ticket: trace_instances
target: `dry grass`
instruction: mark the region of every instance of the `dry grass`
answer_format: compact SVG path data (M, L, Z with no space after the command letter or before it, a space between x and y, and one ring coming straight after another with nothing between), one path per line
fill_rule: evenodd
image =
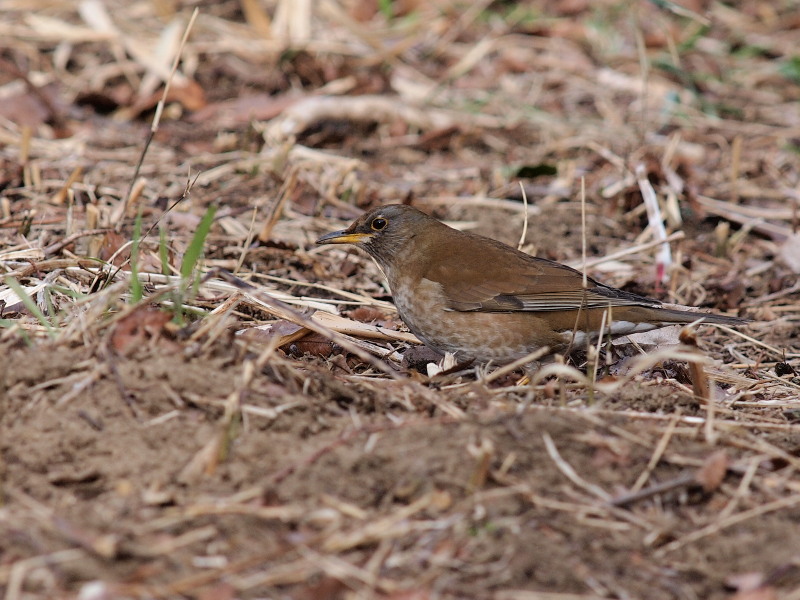
M800 13L793 3L589 3L392 2L386 15L370 2L247 1L200 4L189 38L180 44L195 5L140 2L0 2L3 53L0 57L0 269L0 325L0 586L6 598L460 597L527 598L799 598L800 396L800 215L797 102L800 77L795 42ZM410 202L460 227L480 231L545 257L581 266L600 280L672 302L741 313L754 321L743 331L706 327L672 347L644 338L604 354L543 365L527 377L512 369L424 375L402 361L415 341L398 320L377 270L357 252L313 246L318 234L341 227L365 208L389 202ZM195 263L191 240L209 206L218 210Z

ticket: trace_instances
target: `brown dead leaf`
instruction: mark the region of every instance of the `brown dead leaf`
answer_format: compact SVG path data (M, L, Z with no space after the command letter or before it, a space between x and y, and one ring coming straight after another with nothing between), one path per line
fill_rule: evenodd
M281 346L282 350L295 357L306 355L316 356L326 358L330 357L335 352L335 346L333 342L320 334L312 332L298 340Z
M207 102L205 92L199 83L193 80L188 80L182 85L171 85L167 97L167 102L178 102L186 109L192 111L198 110L206 106Z
M378 12L379 8L377 0L349 0L344 4L349 15L355 20L359 22L367 22L373 19Z
M284 320L280 320L272 324L250 328L240 331L238 335L243 339L253 342L266 344L273 338L277 336L279 339L279 346L287 346L307 335L310 331L301 326Z
M269 330L261 327L250 327L250 328L239 330L237 333L237 337L248 342L265 344L268 343L271 337Z
M727 455L724 450L720 450L707 457L702 466L695 475L695 480L703 489L707 493L714 491L720 486L726 474L729 463Z
M324 576L317 579L312 583L311 582L294 596L299 600L315 600L319 598L327 598L336 599L345 597L344 593L347 588L341 580L333 577Z
M239 0L247 23L261 36L265 38L270 38L272 34L271 20L261 3L254 0Z
M385 319L385 315L380 311L372 307L362 306L349 312L348 315L351 319L364 323L370 323L381 322Z
M587 9L591 4L590 0L562 0L552 1L546 3L546 10L551 14L562 16L573 16L579 14Z
M223 582L201 592L198 596L198 600L233 600L236 596L236 589L230 584Z
M101 245L97 257L106 262L110 261L115 266L120 266L129 258L130 254L129 249L119 250L128 241L121 233L110 231L103 236Z
M168 333L165 326L169 323L172 318L170 314L152 307L142 307L132 312L117 323L111 335L111 345L115 352L123 356L136 347L148 341L155 343L159 340L164 338L164 334Z
M0 117L21 126L27 126L34 130L39 126L48 121L51 116L47 106L35 95L23 90L23 92L4 98L0 105Z
M207 122L214 119L217 126L221 128L231 128L254 121L266 121L278 116L287 108L303 97L296 94L287 94L276 96L265 94L257 94L209 104L196 111L188 118L189 122L196 123Z
M206 95L200 84L193 80L188 80L182 84L173 83L170 88L167 94L166 103L177 103L187 110L192 111L196 111L201 109L207 105ZM161 99L163 95L163 90L159 90L142 99L140 99L128 109L120 112L125 118L134 118L149 110L153 109Z
M440 151L450 148L454 136L459 133L459 127L455 125L427 132L420 136L418 143L419 148L428 152Z
M430 589L416 588L416 589L402 590L395 590L384 597L388 600L429 600L433 597Z
M179 228L183 228L188 230L193 231L198 227L202 217L191 212L179 211L170 211L167 216L167 221L169 224Z
M126 271L130 270L130 245L124 246L131 240L118 232L110 231L104 235L97 255L100 259L118 267L122 267ZM159 257L155 256L153 253L140 248L138 264L137 267L139 272L156 273L161 273L162 267Z

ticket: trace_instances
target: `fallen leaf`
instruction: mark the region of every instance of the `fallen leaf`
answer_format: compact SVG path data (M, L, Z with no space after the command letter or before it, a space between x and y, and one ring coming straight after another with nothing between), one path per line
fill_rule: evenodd
M222 582L210 588L205 590L198 595L198 600L233 600L236 596L236 589L230 584Z
M113 256L112 264L116 266L122 265L128 258L130 253L127 248L121 251L120 248L126 243L127 239L118 232L110 231L103 236L101 245L99 251L98 258L107 263Z
M120 355L126 355L129 351L147 341L155 342L162 338L165 331L165 327L171 320L171 314L152 307L143 307L135 310L117 323L111 335L111 346Z
M255 121L266 121L278 116L287 108L303 97L297 94L273 96L266 94L257 94L209 104L193 113L187 120L192 123L201 123L213 120L219 128L229 128Z
M279 337L278 346L285 346L294 342L307 335L310 331L299 325L283 320L278 321L267 325L248 328L240 331L236 334L249 341L259 343L268 343L275 336Z
M695 476L696 482L701 485L704 491L708 493L717 489L723 481L726 474L729 462L726 453L720 450L707 457L703 465L697 472Z
M327 338L317 333L312 332L302 338L290 343L281 346L281 349L295 357L299 357L307 354L324 358L330 357L334 353L335 347L334 343Z
M23 92L4 98L0 105L0 117L15 124L20 127L25 126L29 127L34 130L40 125L46 122L51 116L47 106L35 95L27 92Z

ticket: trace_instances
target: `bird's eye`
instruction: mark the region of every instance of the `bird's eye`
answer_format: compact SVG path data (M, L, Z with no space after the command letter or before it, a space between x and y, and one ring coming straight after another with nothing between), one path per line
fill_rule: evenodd
M379 231L383 229L387 226L388 222L385 218L378 217L374 219L371 223L371 228L376 231Z

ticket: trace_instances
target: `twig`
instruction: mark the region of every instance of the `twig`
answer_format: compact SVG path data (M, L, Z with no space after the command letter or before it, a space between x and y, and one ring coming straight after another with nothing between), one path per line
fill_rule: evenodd
M750 460L739 484L738 488L724 508L720 511L718 519L721 522L729 518L742 498L748 493L750 486L763 460L763 456L756 456Z
M636 169L637 180L647 212L649 225L653 232L655 239L662 242L656 256L656 281L660 284L669 278L668 269L672 262L670 245L666 242L667 235L656 194L646 175L646 170L644 164L637 164Z
M756 232L769 237L774 241L781 242L788 238L792 232L791 228L764 221L765 212L762 207L755 208L737 205L700 195L697 199L698 204L710 213L749 227Z
M43 250L44 256L49 256L55 254L81 237L104 234L113 230L110 228L99 228L97 229L92 229L76 232L56 242L45 247Z
M587 239L586 232L586 210L585 177L581 177L581 238L582 242L581 255L582 286L585 291L588 287L587 267L586 254Z
M691 473L686 473L675 478L649 487L644 489L619 496L610 501L613 506L624 506L676 489L689 486L697 483L695 475Z
M150 145L158 129L161 117L169 90L171 82L175 75L185 46L194 23L199 12L199 8L195 8L185 30L179 47L176 53L169 76L166 80L161 98L157 104L155 113L151 127L138 161L131 178L128 190L122 203L121 217L124 217L127 207L129 203L142 166ZM120 217L115 226L115 231L120 231L122 226L123 219Z
M527 236L529 216L528 209L528 203L527 194L525 189L521 181L519 183L523 200L524 209L523 222L523 227L519 242L518 243L517 250L522 250L525 240Z
M587 261L586 264L587 268L592 268L598 265L647 250L665 243L681 240L685 238L685 233L682 231L676 231L663 240L653 240L649 242L629 247L610 254ZM579 268L580 266L575 260L565 263L574 268Z
M680 538L662 547L654 553L658 557L662 557L689 544L696 542L705 537L718 533L723 530L746 521L775 511L800 505L800 494L795 494L769 503L760 505L732 516L722 521L715 522Z
M499 368L482 378L482 383L487 384L513 371L518 368L535 361L546 355L550 352L550 348L546 346L534 351L525 356Z
M398 379L402 377L384 362L377 359L357 346L346 337L313 320L309 317L299 312L286 303L221 269L212 269L204 278L204 282L212 277L218 276L259 299L270 306L273 313L282 318L316 332L328 338L373 367L394 379Z
M664 432L656 446L646 468L640 475L632 487L630 492L636 492L642 489L643 485L645 484L653 470L663 455L679 422L680 413L676 413L670 420Z
M569 464L562 458L548 432L541 435L549 455L561 472L577 486L587 491L606 502L612 502L612 496L600 487L590 483L581 478Z

